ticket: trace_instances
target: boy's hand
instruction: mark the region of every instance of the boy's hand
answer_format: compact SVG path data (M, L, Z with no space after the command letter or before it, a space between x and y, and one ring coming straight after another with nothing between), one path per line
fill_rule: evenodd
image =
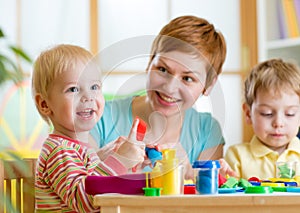
M224 177L226 177L228 175L232 177L237 177L237 173L233 170L232 169L225 160L226 159L221 158L223 159L219 159L220 167L221 167L220 170L220 174Z
M114 153L122 143L126 141L126 138L122 136L119 137L119 138L114 141L107 144L103 147L98 150L97 153L97 154L102 161L104 161L106 158Z
M143 162L144 161L145 151L145 145L142 141L138 141L137 138L137 128L139 123L139 119L135 119L129 135L127 140L123 141L118 147L114 154L114 155L119 161L123 163L125 167L129 169Z

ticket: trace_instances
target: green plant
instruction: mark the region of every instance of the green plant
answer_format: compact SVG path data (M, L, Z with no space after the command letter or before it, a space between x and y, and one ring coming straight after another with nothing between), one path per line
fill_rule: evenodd
M25 74L21 67L20 62L21 60L25 61L29 63L33 63L30 57L19 47L17 45L7 44L7 52L12 53L15 57L14 61L4 53L3 49L0 50L0 85L7 81L13 80L16 84L17 83L23 80L26 75ZM7 41L4 33L0 27L0 41L4 40L4 43L7 43Z
M25 73L20 65L23 60L31 64L32 62L31 58L19 47L16 45L9 44L6 37L1 28L0 29L0 39L1 43L0 54L0 85L8 81L12 81L16 84L20 82L26 77L26 73ZM7 207L6 212L19 212L15 208L13 204L0 190L0 211L4 204L4 201ZM2 157L3 158L18 160L18 162L21 162L20 157L6 150L5 156L0 156L0 161ZM21 164L18 166L24 170L28 169L27 167ZM6 148L1 145L0 146L0 153ZM5 54L7 54L14 56L14 60ZM4 48L2 44L6 45ZM0 188L4 188L1 185Z

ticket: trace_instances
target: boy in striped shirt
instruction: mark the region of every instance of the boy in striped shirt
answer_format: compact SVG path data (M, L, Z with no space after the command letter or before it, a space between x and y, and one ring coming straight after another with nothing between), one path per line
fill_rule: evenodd
M85 178L89 175L118 175L127 173L127 171L144 160L144 152L145 144L140 142L135 143L138 120L135 121L127 141L123 142L116 150L103 161L102 161L89 143L89 132L102 115L105 102L101 89L101 74L90 52L80 47L72 45L57 45L41 53L35 62L32 83L33 96L37 109L44 120L53 127L53 131L44 142L38 160L36 174L35 194L36 200L36 212L99 212L99 209L93 206L93 197L85 193Z

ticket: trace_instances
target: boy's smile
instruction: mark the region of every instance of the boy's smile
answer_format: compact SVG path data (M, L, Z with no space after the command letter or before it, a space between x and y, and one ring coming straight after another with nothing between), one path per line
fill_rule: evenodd
M49 116L54 126L55 130L69 137L73 138L79 135L84 132L88 133L91 128L95 125L100 118L103 112L105 102L101 90L101 76L98 70L92 67L86 68L83 63L79 63L73 70L61 72L56 78L51 89L47 103L52 112Z

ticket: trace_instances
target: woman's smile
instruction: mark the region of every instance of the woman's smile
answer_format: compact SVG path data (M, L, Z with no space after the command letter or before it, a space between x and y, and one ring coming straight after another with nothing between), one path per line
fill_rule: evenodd
M156 91L156 93L159 98L158 100L161 102L163 103L161 104L166 104L170 105L169 104L173 105L175 103L179 101L179 100L176 99L172 97L166 95L162 93Z

